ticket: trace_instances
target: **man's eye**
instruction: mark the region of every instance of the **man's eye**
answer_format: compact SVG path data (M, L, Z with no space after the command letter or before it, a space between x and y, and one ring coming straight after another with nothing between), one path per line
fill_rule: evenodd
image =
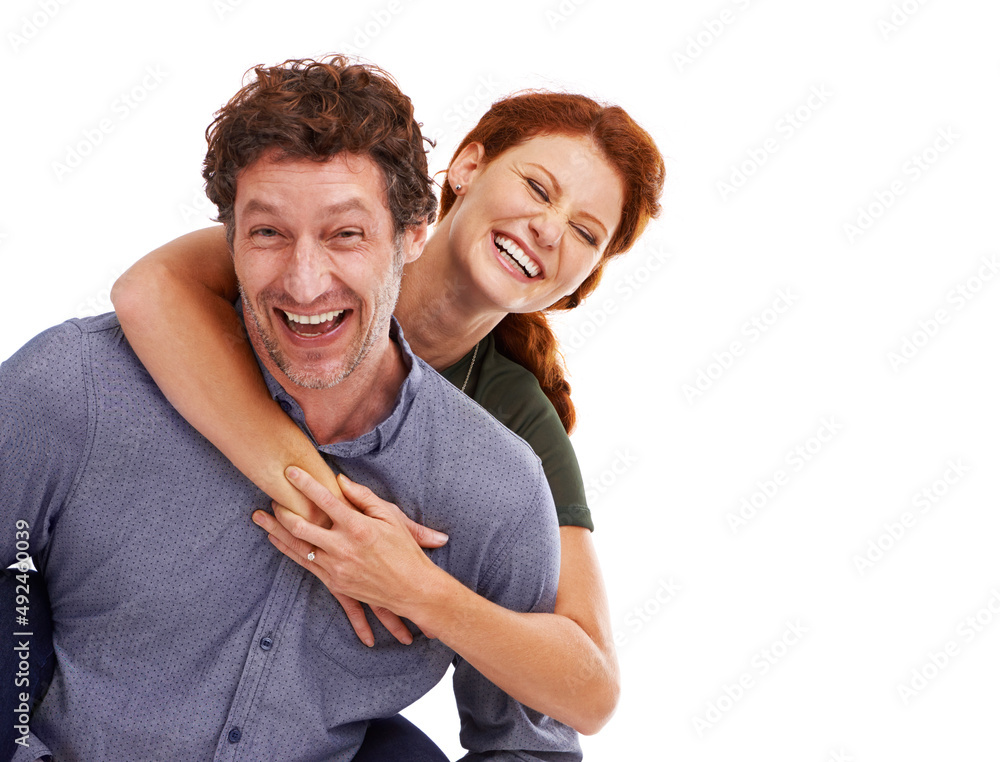
M255 236L259 236L267 238L271 238L277 236L278 234L276 230L272 228L268 228L259 228L252 231L251 235Z
M546 191L540 184L535 181L531 179L527 179L528 184L535 193L537 195L545 202L549 202L549 197Z

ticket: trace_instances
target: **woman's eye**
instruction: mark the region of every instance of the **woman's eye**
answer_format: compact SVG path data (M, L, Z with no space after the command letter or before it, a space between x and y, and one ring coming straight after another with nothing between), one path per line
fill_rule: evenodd
M545 202L549 202L549 197L547 193L543 187L538 183L532 179L528 179L527 181L532 190Z
M585 242L592 246L596 245L596 238L588 231L584 228L576 226L574 226L576 231Z

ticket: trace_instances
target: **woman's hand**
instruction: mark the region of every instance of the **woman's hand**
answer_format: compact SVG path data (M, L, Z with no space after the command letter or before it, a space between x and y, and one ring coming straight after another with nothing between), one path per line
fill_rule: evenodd
M321 524L309 521L274 502L274 516L259 510L253 513L253 521L268 532L270 541L286 556L318 577L342 605L360 639L371 647L375 640L359 601L368 603L379 620L402 643L412 643L412 636L397 614L408 602L416 599L431 574L439 570L420 549L440 547L448 541L447 535L413 522L396 506L381 499L364 486L354 483L341 473L337 478L346 500L340 499L299 468L288 467L285 477L329 518ZM307 558L310 552L314 553L314 561Z

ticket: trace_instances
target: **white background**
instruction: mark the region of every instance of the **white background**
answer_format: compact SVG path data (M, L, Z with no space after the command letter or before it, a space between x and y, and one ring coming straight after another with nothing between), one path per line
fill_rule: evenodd
M986 0L943 2L744 0L663 4L625 0L482 3L192 0L153 4L110 0L5 0L1 18L3 184L0 189L1 359L41 330L68 317L106 311L113 278L148 249L210 220L199 177L205 127L251 65L354 48L394 74L439 145L431 161L440 170L459 138L498 95L526 87L564 88L619 103L652 132L669 162L663 215L636 249L612 267L592 301L561 323L581 423L574 439L591 494L623 672L623 696L616 718L583 746L589 759L792 760L996 759L1000 652L998 538L997 335L1000 301L997 235L1000 114L996 33L1000 7ZM450 753L458 757L456 716L447 681L408 712ZM791 304L782 314L767 311L783 292ZM745 497L745 524L732 525Z

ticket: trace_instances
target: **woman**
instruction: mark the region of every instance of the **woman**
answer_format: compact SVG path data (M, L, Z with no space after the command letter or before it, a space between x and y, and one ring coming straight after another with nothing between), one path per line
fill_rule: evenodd
M658 210L665 169L652 139L618 107L604 107L578 94L526 93L498 101L458 146L442 192L440 220L421 257L406 267L396 315L413 350L529 442L543 461L560 515L561 571L555 614L520 614L500 608L458 584L439 591L441 605L416 625L440 639L515 699L584 733L595 733L610 717L618 697L618 676L606 599L594 551L578 467L567 437L576 416L543 309L574 309L596 286L607 260L629 249ZM293 485L318 502L340 493L367 512L394 510L354 483L336 479L312 444L269 397L231 305L238 295L224 230L216 228L186 235L139 261L115 286L113 300L129 342L177 409L277 503L274 516L258 511L253 515L279 549L320 577L343 604L360 637L371 644L371 631L355 599L387 601L375 614L404 643L410 635L392 612L394 595L401 608L418 581L401 571L427 560L415 541L387 552L376 544L368 561L357 561L357 549L297 538L322 536L299 516L322 517ZM441 544L431 533L412 529L424 545ZM547 401L539 393L524 368L534 374ZM284 471L292 463L304 474Z

